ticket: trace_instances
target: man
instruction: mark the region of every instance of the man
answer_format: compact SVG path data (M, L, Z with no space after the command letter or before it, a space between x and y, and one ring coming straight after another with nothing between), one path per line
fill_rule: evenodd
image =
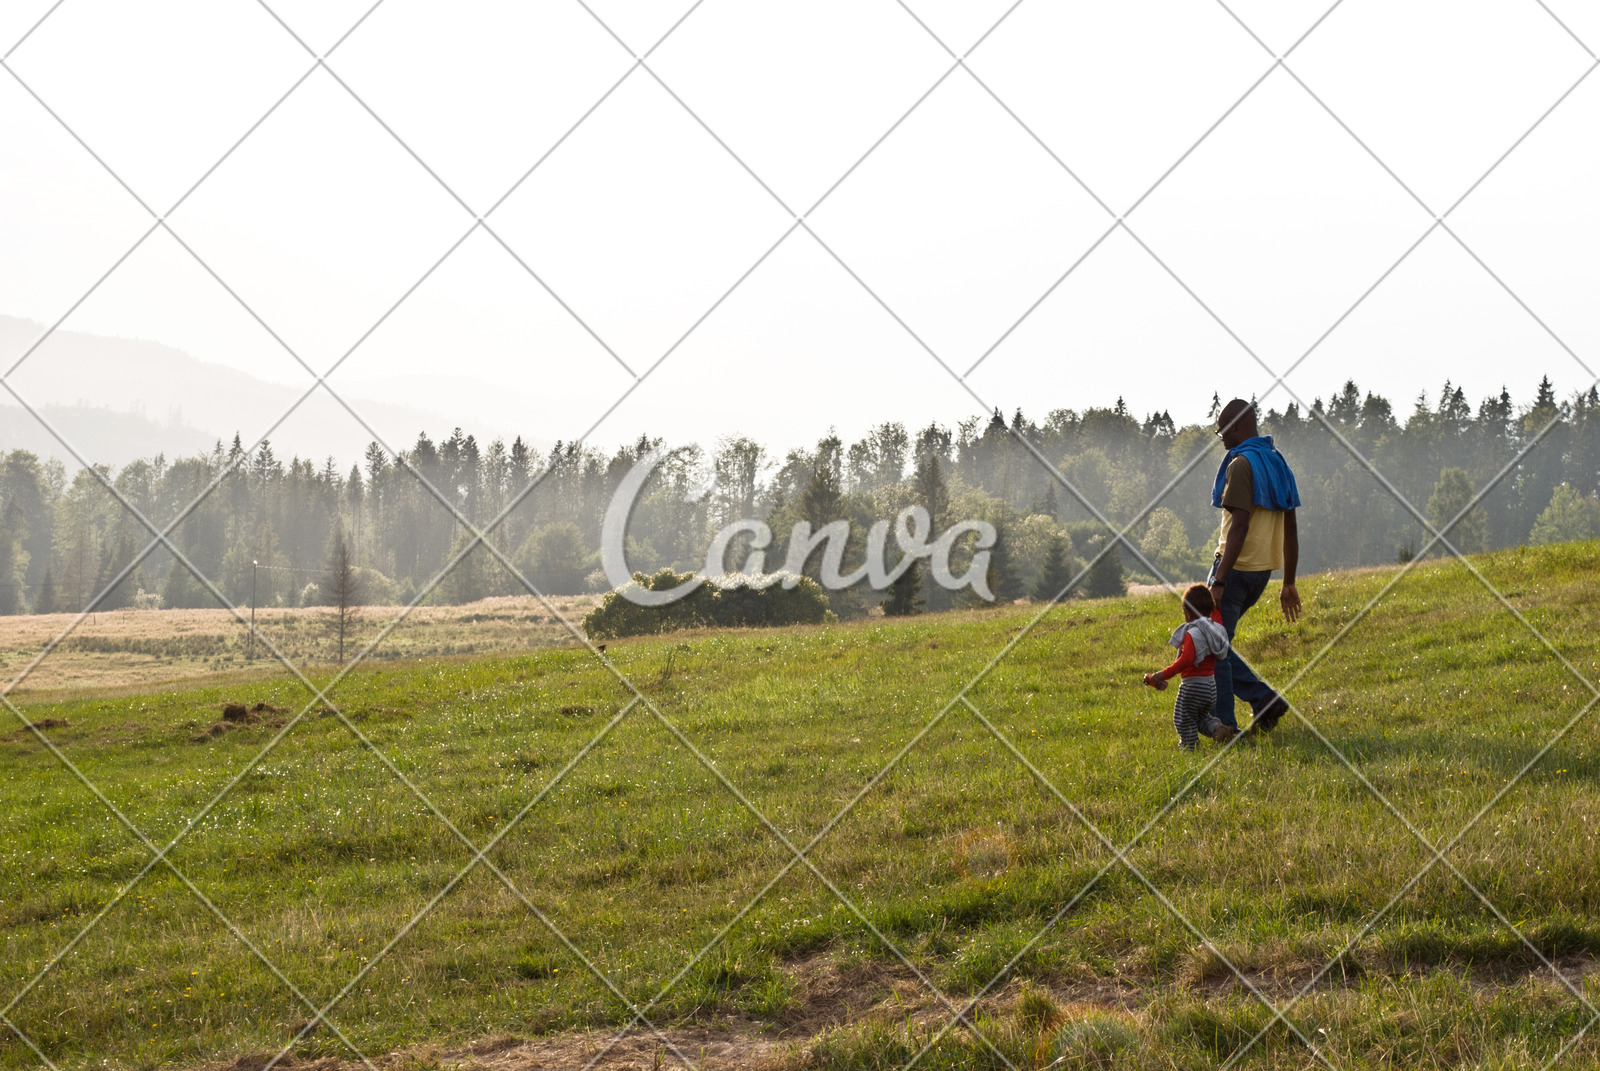
M1295 585L1298 560L1297 508L1300 502L1293 473L1268 436L1260 436L1254 407L1240 399L1233 399L1219 413L1217 433L1228 450L1219 468L1211 497L1213 505L1223 511L1219 546L1208 585L1231 641L1240 618L1259 600L1275 568L1284 570L1279 602L1286 621L1295 622L1301 613L1301 601ZM1214 714L1227 729L1219 730L1219 739L1229 739L1238 728L1234 710L1235 696L1252 706L1251 732L1272 730L1288 709L1288 703L1255 675L1234 649L1215 666L1217 702Z

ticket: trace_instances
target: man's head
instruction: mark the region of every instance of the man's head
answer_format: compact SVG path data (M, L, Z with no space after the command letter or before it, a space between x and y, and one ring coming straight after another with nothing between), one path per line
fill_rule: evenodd
M1231 449L1248 439L1259 435L1256 416L1253 406L1244 400L1236 398L1224 405L1218 417L1218 433L1227 449Z

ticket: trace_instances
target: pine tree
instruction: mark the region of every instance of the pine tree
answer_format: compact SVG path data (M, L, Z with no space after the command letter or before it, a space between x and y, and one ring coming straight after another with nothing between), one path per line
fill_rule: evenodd
M811 477L801 494L800 513L802 518L810 521L814 530L843 517L843 494L841 484L841 442L835 437L831 436L820 441Z
M338 662L344 663L345 639L357 616L360 597L359 581L342 519L336 522L329 539L326 572L321 584L324 597L335 613L331 628L338 634Z
M140 569L136 564L120 582L112 583L135 559L136 549L131 535L124 534L113 544L108 542L96 588L98 593L92 609L103 611L119 609L132 605L134 596L141 587Z
M1074 571L1067 542L1061 535L1053 536L1047 546L1040 573L1032 596L1035 601L1048 602L1068 597L1067 587L1073 579Z
M1547 375L1541 378L1534 406L1534 410L1547 410L1554 411L1557 407L1555 391Z
M210 597L209 592L205 593L205 601L199 601L198 585L192 582L188 569L181 563L175 561L169 570L162 592L162 605L169 608L187 608L199 605L209 605Z
M937 533L943 530L945 518L949 508L949 494L938 455L931 449L918 454L913 479L914 500L927 510L930 518L930 533ZM930 610L941 610L949 608L951 601L950 592L932 581L931 576L927 585L927 605Z
M1114 542L1104 554L1100 554L1101 550L1112 537L1108 534L1101 534L1092 539L1088 548L1089 556L1100 555L1090 566L1086 575L1084 585L1085 594L1092 598L1114 597L1126 595L1126 584L1123 578L1120 542Z
M1059 500L1057 495L1054 480L1047 483L1043 495L1031 505L1031 513L1044 515L1053 520L1059 519Z
M453 605L462 605L480 600L488 596L488 576L485 568L489 554L481 542L473 545L475 536L463 530L449 548L446 561L456 561L455 565L441 581L437 589L443 602ZM459 561L455 560L465 549L465 555ZM470 544L472 549L466 550Z
M996 526L997 533L995 543L990 550L990 557L986 577L989 589L998 605L1010 603L1024 596L1026 592L1015 556L1012 551L1013 526L1008 519L1002 519Z
M921 613L926 600L921 596L924 568L920 561L914 561L904 573L889 585L886 598L882 604L885 616L894 617L915 615Z
M41 614L46 614L58 612L55 584L52 568L47 564L41 579L35 612Z
M20 559L22 553L19 540L0 528L0 615L21 614L25 609L23 594L23 567Z
M1446 468L1441 473L1425 509L1429 523L1445 537L1461 553L1475 553L1486 549L1486 527L1484 513L1481 504L1473 508L1451 528L1445 529L1472 500L1473 492L1467 473L1459 468ZM1438 546L1440 553L1450 553L1441 542Z

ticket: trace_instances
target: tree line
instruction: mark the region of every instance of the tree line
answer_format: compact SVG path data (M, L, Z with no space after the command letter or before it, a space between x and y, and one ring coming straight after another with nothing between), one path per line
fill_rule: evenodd
M0 613L217 605L216 598L161 546L141 558L151 534L121 499L161 528L212 487L169 536L173 544L236 605L276 606L427 601L462 603L526 590L492 552L479 545L432 588L436 573L471 544L465 517L541 591L557 595L605 589L597 551L603 516L620 481L639 458L669 445L647 435L612 451L570 442L537 453L521 438L484 444L459 429L437 441L424 434L395 458L374 443L356 464L278 457L269 441L248 449L238 436L204 454L67 473L60 463L13 450L0 468ZM1054 596L1093 558L1099 562L1077 585L1089 596L1117 593L1128 580L1155 581L1140 556L1173 581L1200 578L1214 553L1218 518L1209 496L1221 451L1211 423L1178 427L1166 411L1139 416L1120 398L1112 408L1054 409L1036 422L1017 410L913 430L889 421L849 444L831 431L811 446L776 455L748 436L671 448L638 501L628 529L628 559L633 570L700 570L710 536L733 520L764 519L775 533L766 568L779 568L793 522L850 521L846 568L863 553L869 526L913 504L927 508L937 532L956 520L983 519L996 526L988 586L1002 599ZM1594 388L1561 400L1545 378L1524 405L1503 390L1472 405L1462 388L1447 381L1437 395L1420 394L1402 415L1389 400L1350 383L1308 409L1262 407L1261 422L1297 473L1302 499L1302 571L1406 561L1428 543L1426 530L1399 495L1436 524L1445 524L1489 488L1449 535L1462 551L1600 536L1600 395ZM828 595L840 616L949 608L957 598L914 568L885 593L858 588ZM736 570L751 548L736 540L725 560Z

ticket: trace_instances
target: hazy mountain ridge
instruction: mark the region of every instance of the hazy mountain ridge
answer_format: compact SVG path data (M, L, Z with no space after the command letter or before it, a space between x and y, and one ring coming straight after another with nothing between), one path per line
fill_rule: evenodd
M60 330L53 334L9 377L9 383L89 461L120 466L140 457L193 453L240 434L248 445L282 418L269 436L279 456L334 457L346 465L360 456L373 436L326 392L318 390L282 419L312 382L308 374L303 388L270 382L229 366L206 361L162 343ZM422 430L436 437L460 425L485 440L498 436L512 439L516 433L481 420L472 412L452 404L450 416L394 401L394 391L376 381L357 386L358 394L334 384L342 396L393 449L406 449ZM6 395L0 395L0 449L22 448L60 459L72 469L78 463L42 425ZM44 333L45 324L0 314L0 368L9 367ZM388 400L372 400L372 393L382 393Z

